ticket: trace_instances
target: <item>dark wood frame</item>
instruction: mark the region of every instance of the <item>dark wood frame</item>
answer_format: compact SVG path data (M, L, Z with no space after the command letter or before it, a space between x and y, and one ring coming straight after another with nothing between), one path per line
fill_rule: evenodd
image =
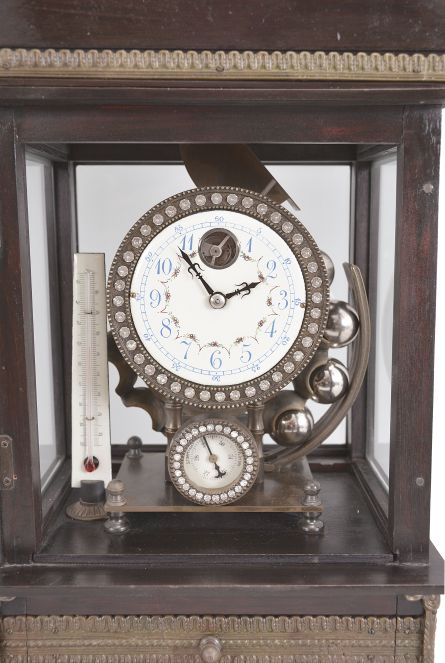
M38 456L24 160L25 148L39 151L54 162L55 205L58 222L58 277L61 290L60 319L64 331L61 352L64 376L65 422L69 431L69 401L71 301L71 256L75 247L73 162L104 162L177 161L177 143L186 141L262 143L257 149L269 161L334 162L353 163L355 227L353 258L371 283L369 256L370 216L370 171L372 160L396 146L399 166L396 271L403 276L396 281L394 346L391 481L389 497L384 492L366 460L365 436L366 386L358 400L351 418L351 467L389 541L397 563L393 570L358 568L349 582L344 568L339 575L346 599L353 602L364 589L376 599L376 612L394 611L399 593L441 592L440 561L429 549L429 484L431 455L432 359L437 209L438 146L440 127L440 106L401 106L402 100L440 99L439 85L426 91L422 85L402 87L400 99L384 84L375 86L374 95L357 85L258 83L174 83L166 85L142 83L127 89L124 106L120 87L47 84L39 86L39 94L17 81L0 88L0 144L3 166L0 190L3 242L0 313L0 353L4 370L0 371L1 420L4 431L12 436L18 465L16 491L1 491L3 557L9 563L29 563L42 540L44 516L48 522L60 507L67 490L67 467L63 467L42 510L38 471ZM50 583L53 571L32 567L17 578L7 569L2 572L5 585L18 596L39 596L35 610L53 609L49 591L27 593L31 584ZM258 570L249 572L249 598L241 601L240 569L230 576L231 587L239 587L239 610L261 613ZM67 583L77 583L73 610L99 612L106 609L102 599L79 606L85 581L73 571L61 571L60 598ZM163 594L162 583L175 583L175 574L164 573L156 590L141 590L141 597L153 597L150 613L173 610L175 606ZM203 596L202 610L228 612L229 592L210 599L208 582L196 577L194 590ZM303 565L312 579L311 596L326 597L325 587L335 576L334 570L315 568ZM282 585L267 610L296 611L295 596ZM417 364L423 367L422 379L408 368L414 346L418 352ZM89 586L99 588L110 582L110 574L97 572ZM123 611L148 611L138 599L131 606L128 597L121 606ZM318 611L303 591L299 598L306 611ZM129 570L125 583L140 582L139 572ZM387 602L377 599L384 585ZM434 186L431 194L421 188L429 182ZM406 563L413 562L420 564L415 573ZM423 402L422 412L413 414L418 403ZM332 609L337 612L336 601L332 593ZM425 479L422 487L415 482L418 477ZM355 99L356 105L338 103ZM265 582L269 573L263 571L261 582ZM376 105L358 106L357 101Z
M443 50L443 36L445 29L445 20L441 0L430 0L426 6L415 0L406 0L402 5L396 4L389 9L385 0L364 0L358 5L353 1L315 6L302 2L296 12L294 3L284 0L276 0L273 7L263 0L247 0L242 6L235 0L228 0L223 4L185 1L178 19L176 0L141 5L137 0L127 0L124 6L119 0L109 0L106 7L99 5L91 6L84 0L77 3L54 0L36 0L31 3L19 3L14 0L3 0L0 16L0 47L18 46L26 48L68 48L119 49L123 48L190 49L293 50L296 46L302 50L326 50L377 51L426 52ZM96 30L91 29L92 25L102 27Z

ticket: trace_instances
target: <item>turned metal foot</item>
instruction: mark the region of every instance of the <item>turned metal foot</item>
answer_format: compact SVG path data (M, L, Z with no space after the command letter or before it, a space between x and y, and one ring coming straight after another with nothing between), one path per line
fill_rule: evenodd
M124 533L128 531L130 527L129 521L125 514L121 512L111 512L108 514L108 518L104 524L104 528L108 533L115 534L120 534Z
M141 438L137 436L133 436L128 439L127 444L128 450L126 455L128 459L137 460L143 457L142 448L143 444Z
M322 531L324 527L324 524L320 517L320 511L307 511L302 514L302 517L299 522L299 526L300 530L306 533L318 533ZM321 487L318 481L312 480L306 481L304 488L304 495L302 499L302 505L309 507L319 507L322 503L319 495Z
M80 485L80 493L78 501L69 505L66 509L66 514L72 519L86 522L95 520L106 519L107 515L104 508L105 494L104 482L101 480L81 480Z
M114 534L121 534L129 530L130 525L125 513L119 509L126 504L126 500L124 496L125 486L122 481L116 479L109 482L106 490L107 500L105 506L105 508L108 513L108 518L104 525L104 529L109 533Z

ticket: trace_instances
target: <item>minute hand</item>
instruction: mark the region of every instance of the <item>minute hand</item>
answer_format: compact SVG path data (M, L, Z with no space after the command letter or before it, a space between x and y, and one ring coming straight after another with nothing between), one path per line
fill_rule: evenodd
M181 249L179 249L181 256L184 260L189 266L187 271L193 276L194 273L199 280L200 280L209 295L213 295L214 291L208 283L206 282L201 273L202 270L199 263L193 262L192 261L189 255L188 255Z
M251 290L258 286L262 281L258 281L256 282L252 282L250 283L244 282L240 284L237 284L237 289L229 293L225 294L225 299L229 299L237 295L241 295L243 299L243 297L250 294Z

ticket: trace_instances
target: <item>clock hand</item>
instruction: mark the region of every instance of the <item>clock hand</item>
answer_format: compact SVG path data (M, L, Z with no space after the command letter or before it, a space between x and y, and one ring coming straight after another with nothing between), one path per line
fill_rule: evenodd
M187 271L193 276L194 273L199 280L200 280L207 292L210 296L214 294L214 291L208 283L206 282L201 273L202 269L198 263L193 263L190 257L182 249L178 249L180 250L180 255L189 266Z
M229 299L237 295L242 295L242 298L247 295L250 294L251 290L258 286L262 282L260 281L256 282L252 282L248 284L244 282L240 284L236 284L238 288L232 292L225 294L225 299Z
M222 471L217 463L214 463L217 474L215 478L221 478L226 475L226 471Z
M204 435L203 437L204 441L207 448L209 452L210 456L213 456L212 452L207 441L206 437Z
M214 456L210 448L206 438L207 437L203 436L204 441L210 455L209 459L214 465L217 472L217 474L215 478L221 478L226 475L226 471L221 471L220 467L219 466L216 462L216 456Z
M217 245L220 250L229 239L230 237L231 236L227 234L221 242L221 243Z

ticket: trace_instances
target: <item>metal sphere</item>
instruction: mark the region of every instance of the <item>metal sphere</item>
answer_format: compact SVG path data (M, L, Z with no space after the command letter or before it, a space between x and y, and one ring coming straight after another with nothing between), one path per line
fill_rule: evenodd
M310 376L309 381L313 394L312 399L322 404L331 404L342 398L347 391L349 386L349 378L347 369L341 362L336 359L330 359L322 366L316 367Z
M340 348L345 346L352 342L358 334L359 326L359 321L357 313L349 303L342 301L334 300L330 302L328 319L323 338L330 348Z
M334 264L331 258L326 253L322 251L321 253L326 267L328 279L329 281L329 285L331 285L334 279L335 273L335 269Z
M271 434L272 437L277 444L291 447L300 445L310 437L314 423L313 417L310 411L306 407L298 410L288 410L279 415L276 420L274 430Z

